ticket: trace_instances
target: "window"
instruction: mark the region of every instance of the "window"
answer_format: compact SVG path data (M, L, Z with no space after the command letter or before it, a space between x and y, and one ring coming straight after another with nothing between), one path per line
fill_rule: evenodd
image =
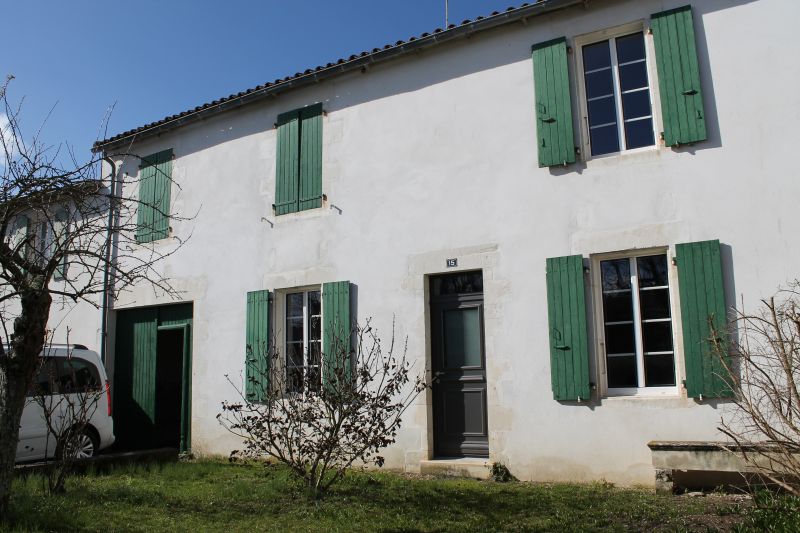
M596 156L655 145L655 134L644 32L640 31L613 37L581 46L580 60L582 71L588 141L591 155Z
M536 109L538 158L540 167L564 166L575 162L578 147L585 158L654 146L658 137L669 147L695 143L707 139L700 71L691 5L652 14L649 21L652 38L645 30L645 24L640 22L575 38L561 37L533 45L532 52ZM581 141L575 146L572 97L573 75L577 80L579 98ZM660 103L659 121L654 118L655 103ZM663 128L660 133L655 129L659 125ZM575 61L569 59L572 50Z
M276 215L280 215L322 207L322 103L284 113L278 116L277 126L276 187L275 201L273 208Z
M668 262L667 254L657 254L605 259L599 260L599 266L603 339L607 385L610 394L633 393L640 389L654 390L667 388L671 390L676 386L675 359Z
M305 386L315 389L319 388L321 377L322 312L321 297L321 292L317 290L287 293L285 299L285 320L286 342L285 351L286 357L285 364L287 392L302 392Z
M173 153L170 149L142 158L139 176L139 195L137 209L137 225L136 238L137 242L144 243L166 238L169 236L169 229L170 201L172 180L171 176Z
M718 239L677 244L673 247L593 256L588 263L581 254L546 259L546 274L551 380L554 399L558 401L585 401L595 396L616 395L679 395L683 384L687 397L701 399L730 397L732 393L727 373L730 364L718 355L709 341L713 331L724 331L727 324L728 310L725 300L722 247ZM586 305L586 288L591 278L595 306ZM588 318L595 324L593 340L589 338ZM681 330L682 346L675 346L675 331ZM679 279L679 292L676 288L674 277ZM671 261L667 250L675 252ZM680 308L680 323L675 317Z

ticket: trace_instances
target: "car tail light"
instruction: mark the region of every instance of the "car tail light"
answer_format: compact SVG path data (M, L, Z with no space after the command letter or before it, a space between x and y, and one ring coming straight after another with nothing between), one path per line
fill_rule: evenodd
M108 381L109 380L106 380L105 385L105 389L107 400L107 413L109 417L112 415L112 402L110 394L110 385Z

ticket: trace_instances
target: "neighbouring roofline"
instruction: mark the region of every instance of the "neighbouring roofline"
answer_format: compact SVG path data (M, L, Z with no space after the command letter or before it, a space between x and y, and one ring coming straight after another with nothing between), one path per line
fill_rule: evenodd
M219 99L119 134L94 143L92 149L94 153L104 152L181 127L193 122L213 116L219 113L238 108L271 96L317 83L326 79L388 61L404 55L487 30L561 9L578 4L587 4L589 0L539 0L532 4L524 3L517 7L510 7L505 11L464 21L460 25L451 24L445 29L437 28L432 32L410 37L407 41L400 41L357 54L320 66Z

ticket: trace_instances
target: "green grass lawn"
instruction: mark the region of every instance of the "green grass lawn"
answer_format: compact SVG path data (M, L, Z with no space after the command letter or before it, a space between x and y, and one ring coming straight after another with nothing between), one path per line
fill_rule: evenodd
M351 473L320 502L307 501L301 487L284 468L226 463L222 461L196 461L148 467L121 467L108 474L84 474L69 479L65 495L50 497L45 494L41 477L32 476L15 481L10 531L397 531L707 531L728 530L743 518L735 504L723 497L694 498L658 496L645 489L622 489L600 484L585 485L510 483L458 479L418 478L383 472Z

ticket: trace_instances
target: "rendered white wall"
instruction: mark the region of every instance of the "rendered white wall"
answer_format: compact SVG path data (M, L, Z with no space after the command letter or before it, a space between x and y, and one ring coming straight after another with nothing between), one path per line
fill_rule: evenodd
M693 2L710 140L677 150L666 148L593 160L566 168L538 169L530 45L564 35L570 37L649 17L653 13L684 4L684 0L600 1L505 28L281 96L266 103L221 115L137 144L132 150L143 155L171 147L175 151L173 209L195 218L173 224L174 235L191 239L161 267L194 306L192 390L192 449L197 453L227 453L236 443L215 421L221 401L234 395L224 375L240 376L244 361L245 292L255 289L279 289L347 279L358 286L358 318L373 317L378 329L388 336L393 314L419 369L427 362L425 275L445 271L445 258L459 257L459 269L483 268L485 281L487 371L491 460L502 461L521 479L578 481L603 478L618 483L653 482L648 440L720 440L716 427L726 404L685 399L604 399L581 405L555 403L550 390L545 258L570 254L590 254L718 238L732 252L726 271L736 284L728 289L750 305L799 273L800 248L791 244L800 231L796 208L800 187L791 160L799 138L793 127L800 115L798 44L793 32L800 6L789 0L706 0ZM318 101L324 102L323 189L329 200L322 209L281 217L272 216L275 184L275 121L278 113ZM386 453L388 467L415 469L430 453L429 398L423 397L407 416L397 443ZM81 309L62 320L88 338L99 329L99 312ZM117 308L164 303L168 300L144 286L115 303ZM138 162L127 160L121 169L135 175Z

